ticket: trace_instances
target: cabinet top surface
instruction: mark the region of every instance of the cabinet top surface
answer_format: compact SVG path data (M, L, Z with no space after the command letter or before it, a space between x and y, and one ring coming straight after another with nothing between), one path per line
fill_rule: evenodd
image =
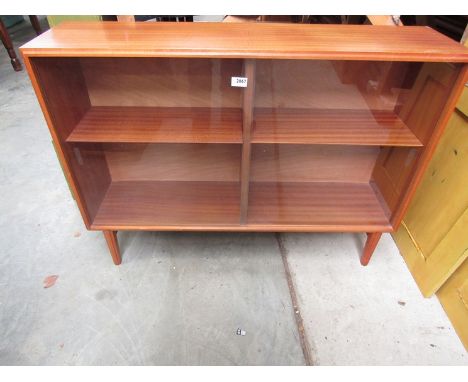
M22 53L27 56L110 57L206 57L228 58L356 60L468 62L468 48L427 27L410 26L404 27L359 25L323 25L301 24L251 23L186 23L66 22L44 33L21 47Z

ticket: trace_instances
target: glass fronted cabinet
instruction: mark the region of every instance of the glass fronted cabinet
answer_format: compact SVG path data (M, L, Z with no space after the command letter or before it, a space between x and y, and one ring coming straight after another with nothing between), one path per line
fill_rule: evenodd
M269 231L318 232L322 231L365 232L369 235L361 262L367 264L382 232L391 232L398 226L450 114L467 76L468 51L428 28L377 28L381 38L396 33L395 41L376 41L372 26L354 26L352 38L324 49L320 37L324 26L302 25L289 27L303 39L287 46L289 36L284 25L256 25L247 33L235 25L215 24L180 26L164 24L134 26L96 23L90 25L78 24L82 35L77 37L77 24L65 24L37 38L22 48L28 70L42 107L66 175L88 229L104 231L115 263L120 263L116 232L121 230ZM350 31L349 26L326 26L328 40ZM408 45L398 46L398 39L406 41Z

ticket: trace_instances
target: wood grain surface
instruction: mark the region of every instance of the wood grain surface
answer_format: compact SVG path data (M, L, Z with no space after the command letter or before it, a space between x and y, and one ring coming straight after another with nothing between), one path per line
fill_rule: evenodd
M108 191L92 224L92 229L99 229L105 225L133 227L162 225L167 226L202 225L220 225L239 224L240 211L239 206L240 193L238 182L175 182L129 181L127 182L113 182Z
M293 225L301 225L313 227L317 230L344 231L362 231L366 232L391 230L391 225L372 188L369 184L348 183L306 182L283 183L253 182L250 186L248 224L267 224L272 226Z
M90 101L93 106L175 107L241 108L242 88L231 87L231 77L242 75L242 60L204 58L206 59L160 58L120 58L86 57L79 60L88 91ZM56 58L49 58L52 62Z
M333 182L356 183L369 183L376 159L379 155L380 149L374 146L351 146L329 145L301 145L279 144L253 144L252 149L250 182Z
M53 56L94 56L185 57L252 58L314 59L378 60L395 61L437 61L468 62L468 49L445 36L427 27L412 26L396 28L391 26L347 25L282 24L272 23L173 23L71 22L61 24L22 46L20 50L24 55Z
M112 183L91 226L95 230L190 230L199 231L205 230L218 231L297 231L380 232L391 231L392 228L370 185L366 184L310 182L277 183L265 182L251 182L247 224L240 224L240 188L238 182L188 182L128 181Z
M381 232L391 231L398 226L433 153L468 75L468 66L455 64L468 62L468 49L427 27L402 27L358 25L329 25L254 23L63 23L24 45L21 51L64 169L83 216L87 228L105 231L115 262L119 262L115 230L304 231L371 232L363 264L367 260ZM249 87L244 89L230 87L230 78L243 73L249 78ZM337 60L348 60L342 66Z
M233 108L162 108L140 107L101 107L90 108L66 140L70 142L134 142L149 143L153 142L178 143L242 143L242 110Z
M227 144L162 144L104 144L103 148L112 181L139 181L143 180L162 181L223 181L238 182L240 178L241 152L241 145Z
M308 144L338 144L361 145L394 146L422 146L422 144L400 118L393 111L365 110L314 109L286 109L256 108L255 113L255 123L252 135L252 143L285 143Z

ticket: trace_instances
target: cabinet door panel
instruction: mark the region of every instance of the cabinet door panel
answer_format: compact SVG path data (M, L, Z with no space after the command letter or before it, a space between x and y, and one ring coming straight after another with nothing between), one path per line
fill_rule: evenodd
M438 292L437 295L443 307L450 319L460 339L468 352L468 261L465 261L462 265L449 279Z

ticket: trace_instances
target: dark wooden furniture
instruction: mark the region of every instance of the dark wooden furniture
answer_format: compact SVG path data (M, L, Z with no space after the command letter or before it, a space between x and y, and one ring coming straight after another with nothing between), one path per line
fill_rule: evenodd
M3 44L10 58L12 66L15 71L21 71L22 67L21 63L17 57L15 50L8 31L0 17L0 37ZM37 16L29 16L32 25L37 35L40 35L42 32L39 21Z
M0 17L0 37L3 44L5 48L6 49L11 61L11 63L15 71L21 71L22 67L21 63L17 57L10 37L7 29Z
M63 168L88 229L103 231L116 265L121 262L116 233L120 230L267 231L320 231L367 232L368 238L360 263L367 264L382 232L391 232L398 226L440 137L467 77L468 50L429 28L375 26L205 23L66 23L45 33L21 48L29 74L49 127ZM247 78L247 87L231 87L232 76Z

